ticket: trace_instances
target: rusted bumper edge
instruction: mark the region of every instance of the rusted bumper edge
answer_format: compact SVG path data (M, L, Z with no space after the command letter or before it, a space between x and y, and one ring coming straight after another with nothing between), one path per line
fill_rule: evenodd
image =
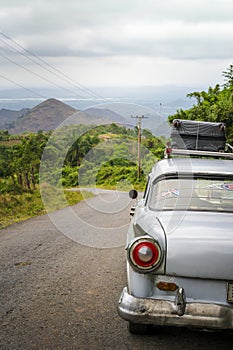
M134 323L151 324L163 326L170 326L193 327L211 329L233 329L233 306L222 305L203 303L192 303L186 302L185 311L183 315L179 316L177 312L177 306L174 301L160 300L149 298L141 298L135 297L129 294L126 287L122 291L119 301L118 308L118 314L124 319Z

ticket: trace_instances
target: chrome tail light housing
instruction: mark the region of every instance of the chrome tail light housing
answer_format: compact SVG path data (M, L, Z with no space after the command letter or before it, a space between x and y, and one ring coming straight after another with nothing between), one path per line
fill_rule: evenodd
M160 265L162 258L162 251L159 244L156 240L151 237L143 236L144 237L139 237L130 242L127 248L127 256L129 263L134 270L141 273L145 273L150 272L156 269Z

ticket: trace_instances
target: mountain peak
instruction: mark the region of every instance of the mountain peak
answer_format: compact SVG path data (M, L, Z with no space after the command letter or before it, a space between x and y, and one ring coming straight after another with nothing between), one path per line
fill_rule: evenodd
M61 101L54 98L49 98L39 104L33 108L27 113L17 120L16 127L11 131L14 133L21 133L28 130L35 132L39 130L47 131L52 130L56 128L70 116L78 111L77 110Z
M72 113L76 112L76 109L66 104L61 101L54 98L50 98L42 102L33 108L32 108L30 112L41 109L48 108L55 108L64 110L65 109L71 111Z

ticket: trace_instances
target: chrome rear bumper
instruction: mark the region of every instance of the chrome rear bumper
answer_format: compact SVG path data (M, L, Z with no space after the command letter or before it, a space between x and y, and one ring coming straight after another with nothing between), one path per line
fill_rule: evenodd
M177 308L177 303L165 300L161 300L135 297L131 295L127 292L127 288L124 288L119 300L118 311L119 315L124 319L133 323L152 324L164 326L176 326L193 327L215 329L233 329L233 306L202 303L186 303L184 313L183 315L179 315L179 312Z

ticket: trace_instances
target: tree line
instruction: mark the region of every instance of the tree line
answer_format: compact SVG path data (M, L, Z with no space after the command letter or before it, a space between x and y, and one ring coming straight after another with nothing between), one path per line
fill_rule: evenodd
M4 142L0 143L0 188L1 192L9 192L14 191L19 192L25 189L30 190L34 190L38 181L39 168L41 156L49 135L39 131L37 134L31 133L20 137L17 143L11 144L12 137L6 138L5 136ZM1 134L6 135L6 133L1 132Z
M89 130L85 125L65 126L54 136L52 132L44 132L32 133L21 135L12 145L11 141L15 139L13 135L9 135L7 131L0 131L0 193L11 192L34 191L39 181L40 171L40 167L44 168L43 175L43 181L51 184L55 186L59 185L64 186L79 186L79 173L82 174L82 184L111 185L115 185L120 181L125 179L133 184L138 183L144 183L146 174L155 160L161 158L163 152L165 140L153 136L151 132L147 130L143 130L142 135L142 149L151 150L143 155L145 165L141 180L137 176L137 127L132 129L112 123L112 124L93 127ZM41 161L46 146L46 157ZM71 145L67 150L67 144Z
M53 131L47 132L30 133L23 135L11 135L5 130L0 131L0 193L11 192L34 191L39 182L40 168L44 175L43 181L47 181L53 185L68 186L79 186L81 181L83 185L95 184L100 185L109 185L113 186L125 180L134 185L143 185L147 176L155 162L163 157L165 139L156 137L148 130L143 130L141 140L142 170L141 179L137 174L137 146L138 128L128 128L113 123L108 125L96 126L91 128L83 125L65 126L54 135ZM189 93L186 97L195 99L194 105L188 110L179 109L175 114L168 117L170 122L174 119L184 119L215 122L224 122L226 126L228 143L233 144L233 65L230 65L222 74L224 78L224 83L221 87L218 83L213 87L209 87L207 91L202 91ZM46 148L46 159L41 160Z
M215 122L222 122L226 124L227 141L231 144L233 144L233 63L221 74L224 78L224 83L221 87L219 83L213 87L209 87L207 91L201 91L189 93L187 96L189 98L194 98L197 102L189 109L187 110L179 109L176 114L169 116L168 120L171 122L174 119L196 120L200 121Z

